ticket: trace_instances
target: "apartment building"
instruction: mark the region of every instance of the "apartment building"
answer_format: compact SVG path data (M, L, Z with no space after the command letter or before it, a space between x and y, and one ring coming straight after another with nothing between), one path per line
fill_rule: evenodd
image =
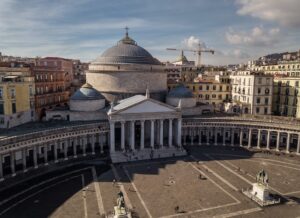
M272 110L273 76L271 75L267 75L262 72L242 71L233 72L231 76L232 96L232 102L226 106L226 110L231 112L244 114L263 115L272 115Z
M36 93L35 100L36 120L43 120L45 117L45 111L52 108L57 107L67 106L68 101L71 94L71 84L74 78L73 71L73 65L72 60L62 58L54 57L50 57L44 58L38 60L36 65L33 69L33 74L35 78Z
M277 75L274 79L273 105L273 110L275 115L286 116L288 116L296 118L300 118L300 77L278 76Z
M8 66L4 67L0 67L0 128L9 128L23 124L34 120L34 95L35 93L34 78L31 74L30 67L11 67Z

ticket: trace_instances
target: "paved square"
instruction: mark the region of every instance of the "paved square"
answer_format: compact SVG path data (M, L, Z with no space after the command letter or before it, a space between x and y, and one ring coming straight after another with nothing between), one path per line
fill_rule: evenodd
M136 188L136 192L138 192L140 196L140 200L144 202L152 217L170 216L176 214L174 209L177 205L180 211L188 213L217 208L236 204L240 203L237 199L212 180L208 179L199 179L200 174L204 177L203 172L199 172L193 163L187 163L183 161L178 161L175 163L170 163L166 162L156 163L134 164L126 165L124 168L126 173Z
M299 182L300 174L300 161L298 157L280 156L249 152L238 148L227 148L216 146L191 147L190 155L184 158L149 161L112 165L91 163L88 167L84 165L52 174L22 183L18 186L6 191L0 191L0 216L5 218L24 217L38 218L43 217L75 217L82 218L99 217L103 218L112 214L113 208L116 204L117 193L121 190L124 194L126 205L133 213L133 218L169 218L173 217L186 218L213 217L219 218L232 217L277 217L294 218L300 215L300 186ZM261 208L255 203L242 194L242 189L250 188L255 179L255 174L263 168L269 175L271 192L282 196L282 204L270 207Z

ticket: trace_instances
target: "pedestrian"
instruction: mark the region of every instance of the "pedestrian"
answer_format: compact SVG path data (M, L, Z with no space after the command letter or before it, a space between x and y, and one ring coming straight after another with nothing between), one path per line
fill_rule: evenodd
M113 179L113 188L115 185L116 181L117 180Z

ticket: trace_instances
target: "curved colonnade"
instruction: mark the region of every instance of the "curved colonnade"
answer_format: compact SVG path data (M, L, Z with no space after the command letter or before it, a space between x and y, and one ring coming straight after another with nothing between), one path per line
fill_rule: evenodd
M31 133L27 134L4 138L0 140L0 181L3 181L5 177L15 176L17 172L26 172L30 169L35 169L41 166L77 158L89 155L99 155L109 152L110 129L109 124L106 120L105 122L77 125ZM263 149L300 155L300 127L299 123L278 122L265 120L225 117L215 117L213 118L183 118L181 132L183 145L188 146L211 146L215 145L226 146L241 146L247 148Z
M220 145L224 146L228 145L233 146L239 146L247 148L253 148L280 151L287 153L294 153L300 156L300 127L299 123L278 122L276 121L252 119L217 117L219 118L202 118L184 119L182 126L182 137L183 145Z
M107 122L99 122L97 123L71 126L53 129L16 136L4 138L0 140L0 181L3 181L5 176L15 176L18 171L26 172L30 169L36 169L40 166L76 158L80 156L92 155L104 153L108 149L109 127Z

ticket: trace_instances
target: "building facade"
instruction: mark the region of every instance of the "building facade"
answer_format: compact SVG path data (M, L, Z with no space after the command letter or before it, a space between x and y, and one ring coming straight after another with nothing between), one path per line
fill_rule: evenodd
M231 78L232 92L232 108L227 110L236 110L232 112L244 114L263 115L272 115L272 110L273 76L271 75L267 75L263 73L259 72L243 71L233 73L230 77Z
M17 126L34 120L34 100L35 89L34 78L31 74L30 68L20 67L0 67L0 128L9 128Z
M36 119L41 120L45 118L45 110L60 106L66 106L68 102L69 98L71 94L71 83L74 77L73 74L73 64L71 60L60 58L53 58L48 58L39 59L36 66L34 66L32 72L35 78L36 93L35 97L35 101Z
M195 99L198 104L205 104L212 105L216 111L224 111L224 104L231 101L231 87L229 74L224 72L220 72L212 75L203 74L195 78L194 78L193 82L185 82L181 84L183 84L192 91ZM168 89L170 90L178 86L179 82L172 82L168 81Z
M270 74L276 76L281 76L279 75L295 77L300 77L300 60L294 60L292 61L279 61L279 62L275 64L265 65L256 65L252 67L253 70L258 71L262 71L266 73L266 74Z
M296 118L300 118L300 77L280 76L276 76L274 79L273 103L273 110L275 115L286 116L294 117Z

